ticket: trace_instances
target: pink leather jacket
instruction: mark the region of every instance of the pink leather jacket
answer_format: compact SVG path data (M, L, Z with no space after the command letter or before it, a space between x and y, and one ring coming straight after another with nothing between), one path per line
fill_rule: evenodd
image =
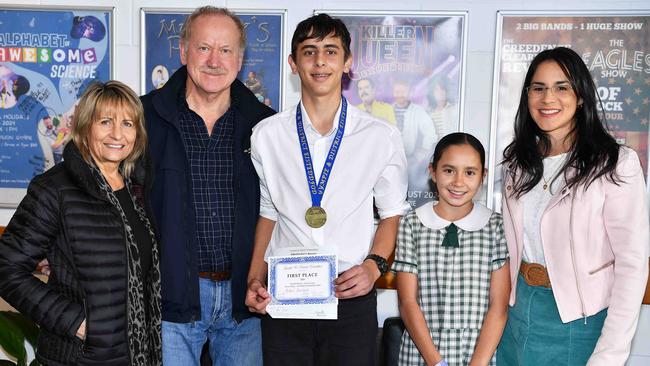
M602 332L588 365L623 365L628 358L632 340L637 326L641 303L648 275L648 260L650 241L647 196L641 165L635 152L626 147L620 149L617 171L623 182L616 185L602 176L587 188L563 189L556 193L547 206L541 220L541 231L545 260L554 295L562 321L567 322L593 315L605 308L609 308ZM521 201L512 196L512 179L506 170L503 205L504 226L510 257L510 270L512 290L509 303L514 306L518 273L523 253L523 209Z

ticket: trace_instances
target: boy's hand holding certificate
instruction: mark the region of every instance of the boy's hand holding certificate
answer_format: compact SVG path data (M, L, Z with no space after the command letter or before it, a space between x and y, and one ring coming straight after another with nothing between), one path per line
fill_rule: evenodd
M316 252L312 250L307 251L303 249L299 251L293 250L285 256L274 256L268 258L268 290L272 301L267 305L266 310L273 318L321 319L337 319L337 310L338 300L335 295L334 280L337 275L337 256L331 252Z

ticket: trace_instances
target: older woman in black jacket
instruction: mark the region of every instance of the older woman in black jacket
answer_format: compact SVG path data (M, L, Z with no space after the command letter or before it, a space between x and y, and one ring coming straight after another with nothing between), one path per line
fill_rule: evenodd
M148 198L151 181L150 165L145 156L146 142L142 107L138 98L128 86L116 81L91 84L83 95L75 112L72 140L65 148L64 161L31 181L26 196L17 209L0 241L0 296L21 312L35 321L41 327L36 358L46 365L161 365L160 275L158 265L158 250ZM41 258L48 258L51 269L48 283L43 283L31 274Z

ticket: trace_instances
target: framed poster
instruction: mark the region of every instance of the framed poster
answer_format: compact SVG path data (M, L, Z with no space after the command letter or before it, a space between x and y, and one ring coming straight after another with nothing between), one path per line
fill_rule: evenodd
M284 33L286 18L286 10L232 10L240 18L245 26L247 42L243 63L238 78L255 93L259 100L279 112L283 106L284 48ZM180 36L185 19L195 9L152 9L142 8L141 13L141 92L146 93L162 86L177 69L181 67L180 54Z
M112 79L113 37L113 21L112 8L17 7L0 6L0 207L16 207L24 195L31 178L43 172L62 160L63 146L69 141L75 105L88 84L96 80L105 81Z
M467 17L467 12L404 12L338 11L320 10L316 13L327 13L343 21L350 32L352 41L351 50L353 61L349 78L344 80L343 93L350 103L380 118L395 124L402 133L408 163L409 185L408 200L412 207L416 207L432 199L428 165L437 141L446 134L462 129L463 91L465 66Z
M512 140L514 123L524 79L529 64L536 54L546 49L562 46L571 48L580 54L591 73L596 84L598 95L602 101L601 112L608 124L609 130L619 143L628 145L638 153L647 178L649 153L648 148L650 109L650 12L622 12L612 11L572 13L574 12L498 12L492 111L489 168L492 173L488 178L488 204L500 211L501 199L501 169L499 165L505 148Z

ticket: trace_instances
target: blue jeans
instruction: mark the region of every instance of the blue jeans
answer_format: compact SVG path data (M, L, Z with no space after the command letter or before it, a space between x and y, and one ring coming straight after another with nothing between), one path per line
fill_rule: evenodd
M164 321L162 325L163 361L164 366L180 366L199 365L201 352L203 346L209 338L209 352L214 365L228 365L257 366L262 365L262 356L260 322L259 318L249 318L237 323L232 317L231 281L216 281L200 278L201 320L190 323L175 323Z

